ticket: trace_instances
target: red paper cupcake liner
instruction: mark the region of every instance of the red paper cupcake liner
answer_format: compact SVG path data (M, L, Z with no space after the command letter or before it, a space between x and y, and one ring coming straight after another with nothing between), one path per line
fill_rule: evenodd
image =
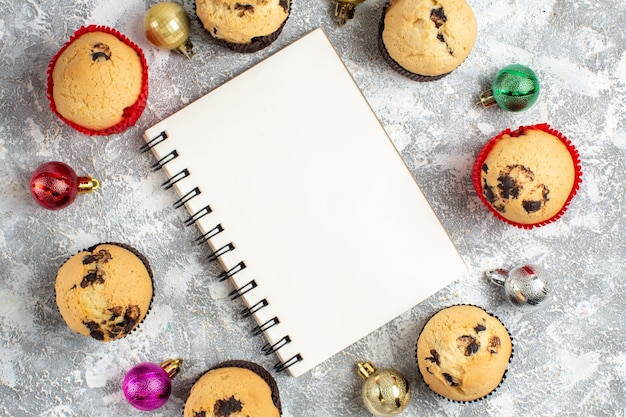
M479 198L495 217L504 222L519 228L530 229L543 226L556 221L566 212L572 199L576 195L582 181L582 171L579 153L570 140L560 132L550 127L547 123L527 126L521 126L515 130L507 129L501 132L486 143L477 155L472 170L472 181ZM550 134L558 138L567 148L572 158L574 166L574 183L568 197L560 210L555 215L550 218L537 223L529 224L521 224L505 218L496 210L492 206L484 196L481 180L481 172L483 164L488 155L495 145L504 135L508 135L512 137L519 137L526 130L540 130Z
M148 67L146 59L141 48L120 32L115 29L109 27L98 25L90 25L79 28L62 47L52 59L48 65L47 76L47 95L51 110L64 122L71 127L80 132L91 136L97 135L103 136L120 133L124 131L135 124L143 112L147 104L148 92ZM124 109L122 121L117 124L105 129L99 130L94 130L80 125L67 119L58 113L53 97L53 82L52 73L57 61L62 53L68 48L73 41L85 34L91 32L101 32L113 35L137 52L141 62L142 68L142 87L139 96L134 104Z

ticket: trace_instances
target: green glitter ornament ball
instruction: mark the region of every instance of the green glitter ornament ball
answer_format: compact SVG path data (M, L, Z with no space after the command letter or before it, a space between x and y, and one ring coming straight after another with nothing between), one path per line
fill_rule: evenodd
M523 65L517 64L512 64L501 69L496 75L491 86L491 90L485 92L481 95L479 104L481 104L485 107L489 107L496 104L502 109L513 112L519 112L529 109L536 101L539 95L540 89L539 81L535 73L529 68Z

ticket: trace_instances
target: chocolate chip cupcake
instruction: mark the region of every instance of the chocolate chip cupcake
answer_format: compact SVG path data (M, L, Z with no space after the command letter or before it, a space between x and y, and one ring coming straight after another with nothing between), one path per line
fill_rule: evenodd
M145 108L148 94L148 77L146 60L140 48L119 32L107 27L94 25L80 28L51 60L48 70L47 94L52 111L68 125L83 133L91 135L106 135L123 132L137 121Z
M562 216L580 186L582 174L578 152L567 138L546 124L523 126L514 131L507 129L489 141L479 153L475 161L472 174L474 186L479 197L495 216L501 220L521 228L529 228L541 226L553 222Z
M476 19L472 9L465 0L440 0L436 2L429 2L421 0L390 0L384 9L379 26L379 49L385 61L397 72L415 81L432 81L442 78L460 66L470 53L474 45L477 33Z
M184 417L217 417L234 416L261 417L279 417L282 413L281 404L277 384L273 377L261 366L251 362L238 360L224 362L213 368L200 377L193 386L184 408Z
M486 397L496 389L504 378L513 351L512 340L506 328L495 316L491 315L479 307L468 305L457 305L440 310L427 322L418 339L416 352L418 368L427 386L438 395L456 402L470 402Z
M238 52L250 53L258 51L268 46L278 38L290 14L291 4L290 0L196 0L196 14L205 29L218 43Z
M63 319L74 332L105 342L123 338L133 331L144 319L150 307L153 295L153 273L146 258L130 246L117 243L106 243L93 246L70 257L59 269L56 278L55 288L57 305Z

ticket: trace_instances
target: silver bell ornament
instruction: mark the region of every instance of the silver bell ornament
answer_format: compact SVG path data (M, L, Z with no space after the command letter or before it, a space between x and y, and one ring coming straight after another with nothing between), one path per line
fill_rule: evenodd
M409 403L411 395L409 384L405 377L398 371L391 369L377 369L374 365L369 362L358 362L357 367L359 376L365 381L362 390L362 399L367 409L373 414L380 417L390 417L398 415L406 408Z
M517 307L531 307L536 306L545 300L548 296L550 289L550 282L542 268L536 265L524 265L516 267L509 271L502 269L497 269L489 271L485 274L490 281L504 288L505 296L511 304Z

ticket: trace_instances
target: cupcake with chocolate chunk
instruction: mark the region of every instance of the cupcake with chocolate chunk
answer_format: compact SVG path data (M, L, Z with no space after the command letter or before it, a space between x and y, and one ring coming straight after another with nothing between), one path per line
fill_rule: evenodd
M447 399L458 402L471 402L484 398L496 390L504 378L513 350L512 340L505 326L495 317L479 307L468 305L456 305L442 310L429 319L418 338L416 352L418 368L427 386L437 394Z
M578 152L566 137L546 124L523 126L513 131L507 129L490 140L482 149L476 158L472 172L473 184L480 199L498 219L515 226L528 229L545 225L555 221L563 215L580 186L582 174Z
M385 61L397 72L415 81L431 81L440 79L460 66L470 53L474 45L477 33L476 19L472 9L465 0L441 0L435 3L421 0L390 0L384 9L379 26L379 49Z
M70 257L58 270L55 283L56 303L63 319L74 332L105 342L123 338L133 331L144 319L150 307L153 295L153 273L146 258L132 247L118 243L105 243L93 246Z
M220 44L238 52L250 53L258 51L268 46L278 38L290 14L291 4L290 0L196 0L196 14L206 31Z
M108 135L122 132L136 123L145 108L148 94L148 73L146 60L140 48L119 32L108 27L92 25L79 29L51 60L48 70L47 94L52 111L68 125L83 133L90 135Z
M281 404L277 384L273 377L261 366L251 362L240 360L233 360L224 362L214 367L199 378L193 386L184 408L184 417L215 417L234 416L261 417L279 417L282 413Z

